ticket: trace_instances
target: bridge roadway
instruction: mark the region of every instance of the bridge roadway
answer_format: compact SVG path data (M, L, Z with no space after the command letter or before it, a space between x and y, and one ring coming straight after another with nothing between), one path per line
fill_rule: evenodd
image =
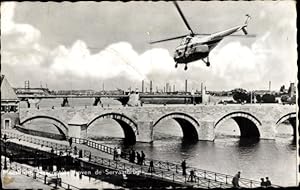
M94 99L93 106L96 106L101 103L101 98L109 98L114 99L120 102L124 106L128 105L130 106L134 106L142 104L144 102L150 101L150 102L156 99L162 101L162 100L173 101L183 100L182 103L185 103L198 104L201 102L201 98L202 96L198 94L194 95L188 94L127 94L129 95L121 94L117 95L111 94L99 94L101 95L93 94L70 94L66 95L60 94L56 95L50 94L17 94L18 98L22 101L27 101L28 107L29 109L31 102L35 102L35 106L37 107L38 103L43 99L49 99L62 98L63 100L61 106L64 107L68 107L69 103L68 99L71 98L92 98Z
M191 169L195 171L195 181L193 182L188 181L188 176L183 176L181 166L175 163L153 160L154 164L155 172L151 173L148 171L150 159L146 159L144 165L142 166L128 162L127 157L123 157L120 161L112 161L112 156L113 148L85 139L72 139L78 149L79 150L83 150L84 154L84 158L79 158L73 154L70 155L86 162L96 163L96 164L119 171L126 171L126 173L138 172L141 175L152 178L166 181L172 183L193 187L210 188L215 188L219 187L226 188L232 188L231 181L233 176L199 169L198 168L188 167L187 175ZM51 148L53 147L57 155L61 151L70 150L70 147L67 141L62 141L29 135L13 130L6 130L1 133L7 135L10 141L16 143L50 152ZM258 181L240 178L240 187L253 188L260 187L260 182ZM91 160L87 159L91 153ZM274 185L272 187L278 187L280 186Z
M188 175L183 177L181 167L179 163L174 163L157 160L146 158L143 166L131 163L128 160L127 153L124 153L120 161L112 161L113 148L90 140L73 138L73 147L76 146L78 150L83 150L84 157L81 160L88 162L94 163L113 169L124 171L127 173L136 172L140 173L148 177L154 178L180 184L185 186L189 186L205 188L215 188L219 187L226 188L232 188L231 181L233 176L200 169L187 166L187 175L192 169L195 173L195 181L193 182L188 181ZM8 138L13 142L50 152L53 147L57 154L61 151L70 150L69 142L65 141L62 141L24 134L14 130L6 130L1 134L7 134ZM260 182L243 178L240 178L240 187L253 188L260 187ZM149 166L151 159L154 163L155 172L151 173L148 172ZM91 160L87 159L91 153ZM278 187L280 186L274 185L272 187ZM78 157L72 153L73 156Z
M95 95L97 94L91 95L86 94L82 95L71 95L73 94L65 95L60 95L62 94L54 95L38 95L40 94L35 95L21 94L17 94L17 97L21 99L45 99L64 98L122 98L129 97L129 95L111 95L107 94ZM139 94L139 97L142 98L186 98L201 97L201 95L180 94L174 94L170 95L162 94Z
M294 140L296 137L296 105L266 104L247 104L243 105L239 104L218 105L155 105L148 105L136 107L102 107L98 106L82 107L74 107L42 108L38 109L34 108L20 108L20 125L24 127L32 121L36 119L43 119L51 122L55 121L59 123L58 127L62 134L67 137L86 138L88 129L96 121L103 119L110 119L116 121L121 127L125 136L125 140L131 143L140 142L152 142L155 127L164 120L175 120L181 128L183 133L183 138L194 140L204 140L213 141L215 138L215 134L218 127L222 127L222 123L229 119L233 119L237 124L240 130L241 137L245 137L267 139L275 139L277 132L277 127L283 122L288 121L291 125L294 131Z

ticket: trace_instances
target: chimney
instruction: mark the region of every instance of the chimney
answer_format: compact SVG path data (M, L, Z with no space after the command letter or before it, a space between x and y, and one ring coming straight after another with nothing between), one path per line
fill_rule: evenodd
M185 93L187 93L187 80L185 80Z
M150 80L150 93L152 93L152 80Z
M167 94L169 87L169 83L166 83L166 89L165 87L166 91L165 91Z
M142 80L142 93L144 93L144 80Z

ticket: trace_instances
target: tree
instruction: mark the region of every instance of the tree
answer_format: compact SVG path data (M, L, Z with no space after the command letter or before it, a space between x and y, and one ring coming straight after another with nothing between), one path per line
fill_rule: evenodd
M285 85L284 85L280 87L280 92L285 92Z
M262 102L267 103L276 103L275 98L275 96L271 94L264 94L262 97Z
M260 103L262 102L262 98L261 95L257 94L256 97L257 102Z
M246 93L248 92L244 89L239 88L232 90L233 98L237 103L241 103L246 101L248 104L250 101L250 93Z
M293 96L292 96L290 101L292 105L293 104L296 104L296 95L295 95Z
M283 103L288 102L289 98L289 96L288 95L285 95L281 96L281 102Z

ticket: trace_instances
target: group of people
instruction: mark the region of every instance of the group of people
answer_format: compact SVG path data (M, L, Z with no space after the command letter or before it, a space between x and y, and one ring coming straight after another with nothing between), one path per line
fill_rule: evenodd
M239 184L240 173L241 173L240 171L233 177L232 182L234 188L238 188L240 187ZM265 188L266 187L271 187L271 182L268 177L264 178L266 179L265 181L263 177L262 179L261 177L261 187Z
M264 178L261 178L261 187L271 187L271 182L267 176L265 181Z
M195 172L194 170L190 170L190 174L188 178L188 181L193 182L194 182L196 177ZM185 176L187 175L186 171L187 165L186 167L186 162L184 159L181 164L182 170L182 175Z
M135 163L135 159L136 160L138 161L136 163L140 165L143 165L145 160L145 155L143 151L142 150L140 154L139 152L133 150L132 148L129 154L129 160L131 163Z

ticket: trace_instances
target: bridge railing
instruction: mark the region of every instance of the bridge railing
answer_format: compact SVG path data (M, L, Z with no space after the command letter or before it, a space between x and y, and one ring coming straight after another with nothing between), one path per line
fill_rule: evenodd
M32 178L37 180L47 185L51 185L47 181L47 177L49 177L48 180L50 177L40 171L30 167L23 164L20 164L16 162L7 162L7 166L10 170L15 171L22 175L24 175L28 177L32 177ZM77 187L62 181L59 183L57 183L57 187L60 187L64 189L81 189ZM1 159L1 161L1 167L3 164Z
M194 170L195 175L201 177L199 178L207 179L211 181L223 183L225 185L231 184L233 182L231 182L234 176L215 172L207 170L204 170L193 167L189 167L188 166L189 170ZM182 173L182 168L180 164L178 163L167 162L155 159L145 159L143 165L148 166L150 165L150 161L152 160L153 162L154 167L160 169L160 170L171 171L175 171L175 173ZM73 142L86 144L88 146L99 150L105 152L109 154L113 154L113 152L114 148L89 140L85 139L75 138ZM260 187L261 186L260 181L252 180L244 178L240 178L239 183L241 187L250 188ZM123 151L121 157L124 159L129 160L129 154L131 153ZM281 187L277 185L276 185L272 185L272 187Z
M221 184L226 185L231 184L232 177L234 176L200 169L192 167L187 167L191 170L194 170L195 175L200 178L212 182L217 182ZM41 145L58 149L66 150L70 148L69 146L59 144L23 135L21 135L5 131L2 135L6 134L12 138L17 138L29 142ZM153 161L154 167L165 172L172 172L175 174L182 174L182 169L180 164L162 161L153 159L149 159L145 159L143 166L149 166L151 160ZM84 144L88 146L109 154L113 154L114 149L105 145L92 141L86 139L76 138L72 138L72 142L80 144ZM243 178L240 178L239 182L241 187L252 188L256 187L260 187L260 181L251 180ZM129 160L129 152L122 152L122 158ZM275 185L271 185L274 187L279 187L281 186ZM86 150L85 153L86 155Z
M142 175L158 179L161 179L175 183L184 184L190 186L196 186L206 188L227 187L231 187L231 185L227 185L221 182L221 183L217 181L212 181L209 179L205 179L201 177L197 176L194 177L193 181L190 181L188 175L183 176L182 174L177 173L173 171L169 171L159 170L160 169L154 167L154 171L152 172L149 171L149 167L145 165L136 165L134 164L117 161L93 155L89 158L91 158L90 162L101 165L112 169L112 170L116 170L120 175L123 171L125 175L126 174L129 174ZM84 154L85 157L89 157L90 153L87 151L85 151Z
M73 143L82 144L86 145L90 147L101 151L109 154L113 154L114 149L111 147L95 142L90 140L79 138L72 137L72 141Z
M6 134L8 138L13 139L17 139L25 141L31 143L39 145L41 145L41 147L44 147L53 148L54 153L56 153L58 154L60 150L67 151L65 150L69 151L70 147L66 145L61 144L48 141L37 138L32 137L27 135L23 135L14 133L13 132L3 131L2 134L2 139L4 136L4 134Z

